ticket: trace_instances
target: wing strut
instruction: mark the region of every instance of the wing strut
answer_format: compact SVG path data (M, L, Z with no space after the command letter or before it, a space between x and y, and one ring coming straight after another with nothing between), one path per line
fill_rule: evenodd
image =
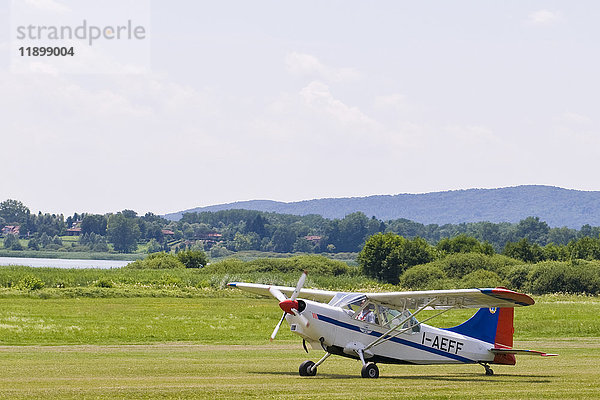
M390 340L395 337L399 336L401 334L434 318L439 316L444 313L457 307L458 306L453 306L449 308L443 310L436 314L421 321L416 324L412 325L397 332L396 331L393 335L389 335L400 327L407 321L418 314L422 311L432 303L438 299L432 299L432 300L407 317L398 324L390 329L368 345L363 350L367 350L373 347Z

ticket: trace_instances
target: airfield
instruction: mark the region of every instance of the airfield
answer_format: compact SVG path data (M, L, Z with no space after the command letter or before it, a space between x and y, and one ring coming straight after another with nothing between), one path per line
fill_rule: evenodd
M561 354L551 358L517 356L517 366L494 365L495 376L486 376L480 365L434 366L380 365L381 378L372 380L360 378L360 362L333 356L320 367L316 377L300 377L297 372L299 364L306 359L318 360L323 352L312 350L307 356L298 340L284 323L277 341L270 344L268 338L281 313L274 300L241 297L212 299L144 298L116 299L4 299L0 317L0 355L3 371L0 377L0 398L121 398L144 399L198 398L225 399L235 398L286 399L417 398L436 399L501 398L505 399L596 398L600 397L600 346L599 323L600 299L593 297L570 296L538 298L535 306L516 309L515 321L515 347L536 349ZM451 324L465 317L460 310L457 315L448 317L442 324Z

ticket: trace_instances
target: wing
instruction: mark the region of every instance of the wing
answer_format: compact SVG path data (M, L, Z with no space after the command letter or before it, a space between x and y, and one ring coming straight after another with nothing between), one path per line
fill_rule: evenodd
M273 287L273 288L277 289L283 293L289 298L295 289L296 288L271 285L237 282L232 282L227 284L229 286L238 288L253 293L261 295L270 296L269 288ZM326 303L330 301L339 292L314 289L310 289L302 288L300 291L299 297Z
M417 291L378 293L366 293L367 298L380 303L399 308L412 309L417 309L431 302L431 304L425 309L445 309L454 307L461 308L512 307L534 305L534 300L527 295L502 288L487 289L469 289L447 290Z

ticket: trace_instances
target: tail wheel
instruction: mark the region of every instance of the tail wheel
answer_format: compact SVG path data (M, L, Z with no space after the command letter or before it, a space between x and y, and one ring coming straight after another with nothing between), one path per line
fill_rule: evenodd
M317 368L313 366L316 364L312 361L308 360L302 363L299 368L299 375L302 376L315 376L317 372Z
M364 378L368 378L375 379L379 377L379 370L375 363L370 362L363 366L362 370L361 371L361 376Z

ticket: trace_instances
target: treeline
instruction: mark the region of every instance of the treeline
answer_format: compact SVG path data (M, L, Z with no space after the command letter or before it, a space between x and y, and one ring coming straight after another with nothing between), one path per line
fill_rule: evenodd
M30 249L62 249L78 251L100 251L135 252L140 244L145 244L148 252L175 251L186 249L205 250L213 257L226 256L232 252L250 250L284 253L321 253L360 252L368 238L377 233L391 232L408 239L421 238L432 246L454 237L472 237L485 246L487 252L503 253L526 261L563 260L573 258L593 259L597 256L593 241L600 237L600 227L585 225L578 230L564 227L552 228L545 222L536 217L529 217L517 223L494 223L486 222L438 225L434 224L426 225L404 219L384 221L356 212L339 219L327 219L317 215L302 216L246 210L229 210L214 212L187 213L178 221L170 221L151 212L139 217L135 211L129 210L104 215L77 213L66 218L62 215L33 213L18 200L6 200L0 204L0 226L20 225L20 238L30 239L27 245ZM75 227L81 228L79 242L63 245L60 238ZM18 249L23 246L17 241L8 238L10 246L6 246L6 237L4 247Z
M537 294L559 292L595 294L600 293L600 238L595 239L584 237L562 246L552 245L541 246L529 243L526 238L514 243L507 243L504 254L495 254L490 244L478 242L475 238L463 235L450 239L443 239L434 247L421 238L407 239L392 233L380 234L370 237L357 257L362 272L367 276L385 283L397 284L408 289L437 289L502 286ZM531 254L536 254L539 258L532 258ZM554 257L558 253L562 254L560 258Z

